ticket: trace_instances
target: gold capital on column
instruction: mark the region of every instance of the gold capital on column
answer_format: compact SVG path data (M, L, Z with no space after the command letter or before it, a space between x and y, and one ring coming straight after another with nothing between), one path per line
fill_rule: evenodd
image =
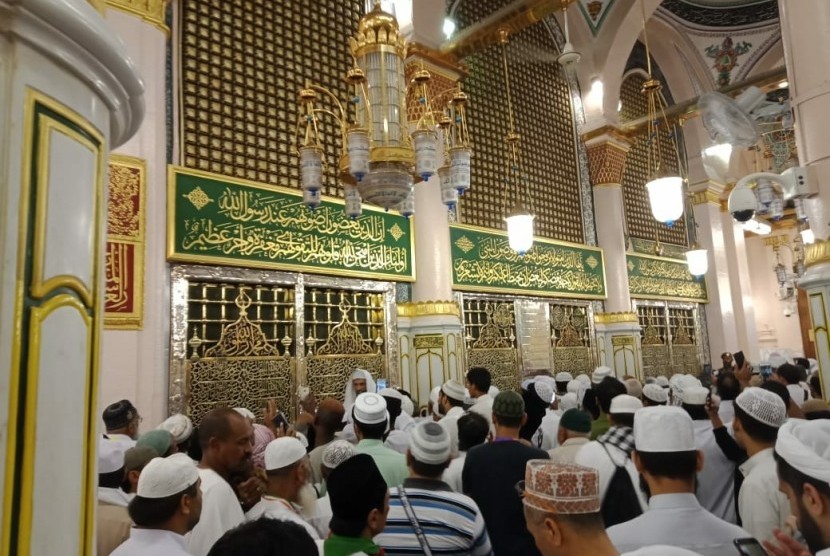
M721 199L724 194L732 190L729 187L717 182L707 180L694 184L690 187L693 205L709 204L721 206L722 202Z
M808 267L824 263L830 263L830 240L817 240L812 244L805 245L805 264Z
M443 315L449 315L457 317L461 316L460 308L457 302L451 301L425 301L421 302L413 302L401 303L397 305L397 313L399 317L414 317Z
M596 313L594 316L594 320L596 324L607 324L630 323L639 323L637 314L633 312L613 312L609 313Z
M147 22L155 26L166 33L170 31L165 22L165 16L166 6L169 0L88 0L94 4L98 3L102 4L105 2L107 6L135 15Z
M607 126L587 133L581 137L586 144L590 176L593 186L616 185L621 184L626 161L627 154L631 146L630 141L618 130Z

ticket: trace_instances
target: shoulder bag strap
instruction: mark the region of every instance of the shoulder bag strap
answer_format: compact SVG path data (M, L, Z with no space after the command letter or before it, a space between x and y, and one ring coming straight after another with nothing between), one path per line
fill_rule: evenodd
M414 530L423 551L426 556L432 556L431 550L424 533L416 517L412 507L405 492L403 485L399 485L399 493L404 510Z
M606 443L602 442L598 442L603 448L612 464L617 468L621 468L625 466L625 460L623 460L623 464L622 465L618 465L614 458L611 456L606 445Z

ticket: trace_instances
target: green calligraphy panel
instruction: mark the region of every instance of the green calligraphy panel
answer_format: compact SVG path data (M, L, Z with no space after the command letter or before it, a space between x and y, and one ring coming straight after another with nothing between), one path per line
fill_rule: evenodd
M415 275L413 264L413 236L410 221L403 216L364 206L363 216L353 220L344 215L342 202L325 197L321 205L313 211L304 205L299 191L241 180L179 167L170 166L168 182L168 259L178 261L297 271L413 282Z
M696 278L688 272L688 267L685 261L662 257L634 254L628 253L627 258L627 264L630 296L634 298L676 300L702 302L708 302L708 297L705 278Z
M537 295L592 299L604 299L606 295L603 251L595 247L536 238L533 247L525 255L519 255L509 247L506 233L494 230L464 225L451 225L450 230L453 271L453 287L459 290L532 294Z

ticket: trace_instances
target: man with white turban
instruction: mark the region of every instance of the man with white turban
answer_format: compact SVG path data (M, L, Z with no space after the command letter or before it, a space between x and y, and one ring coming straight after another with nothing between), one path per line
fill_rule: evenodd
M818 556L830 556L830 420L822 419L810 421L791 419L779 429L775 447L775 457L780 489L788 498L790 507L811 554ZM800 555L808 552L795 548L796 543L787 537L776 534L782 547L770 542L764 544L772 556Z
M344 398L344 406L347 417L351 413L351 409L358 395L367 392L376 392L376 383L369 371L362 369L355 369L351 374L349 379L345 387Z
M177 445L177 452L186 453L189 447L190 441L193 431L193 425L191 420L188 416L181 414L174 414L161 423L157 428L169 432L173 438L174 443Z

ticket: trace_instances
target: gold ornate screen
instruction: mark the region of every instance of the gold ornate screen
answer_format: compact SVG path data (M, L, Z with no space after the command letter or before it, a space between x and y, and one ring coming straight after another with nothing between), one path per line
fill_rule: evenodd
M490 371L492 383L501 390L518 390L520 381L520 373L515 345L516 335L516 327L513 302L492 300L477 298L465 298L463 303L468 367L485 367Z
M678 219L671 228L653 219L645 186L649 178L648 171L647 136L643 134L633 138L634 142L628 153L622 181L626 217L629 233L632 237L653 240L658 237L661 242L686 246L685 218ZM648 104L646 95L642 94L641 89L646 77L644 73L636 72L630 74L623 82L621 89L622 108L620 114L621 124L648 114ZM666 133L661 144L661 159L669 172L678 172L677 156Z
M653 302L648 304L638 301L637 311L641 327L644 376L670 375L676 373L690 373L697 376L701 371L701 352L699 326L696 313L698 309L694 306L674 304L663 302Z
M584 239L573 113L569 88L555 57L558 52L553 39L544 24L540 23L527 28L511 38L508 48L508 60L517 131L521 136L522 164L527 178L522 199L536 215L536 234L544 237L582 243ZM497 229L505 229L503 199L507 166L507 148L505 142L509 122L500 46L495 46L464 59L470 70L462 85L470 96L469 111L469 129L474 151L471 167L472 187L460 200L459 211L462 222ZM502 0L479 0L460 2L454 16L461 28L479 21L504 4ZM508 205L515 200L515 185L508 199Z
M583 372L589 373L594 369L591 343L592 333L587 303L583 305L563 304L550 304L550 317L551 339L553 350L554 368L555 372L564 371L571 372L574 376Z
M264 407L268 399L276 399L279 408L290 408L294 381L294 361L291 348L291 331L293 327L294 291L283 287L245 286L234 284L203 282L192 282L189 286L187 383L189 415L197 425L204 414L215 407L246 407L255 412Z
M363 0L317 0L310 2L291 2L280 0L184 0L181 4L181 139L183 164L188 167L255 181L291 187L298 187L299 173L297 160L290 150L298 114L297 95L305 80L310 79L331 90L344 100L350 95L342 76L351 64L347 41L355 30L364 8ZM336 171L340 149L339 131L331 117L320 120L325 156L323 194L341 195L342 189L337 186Z

